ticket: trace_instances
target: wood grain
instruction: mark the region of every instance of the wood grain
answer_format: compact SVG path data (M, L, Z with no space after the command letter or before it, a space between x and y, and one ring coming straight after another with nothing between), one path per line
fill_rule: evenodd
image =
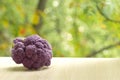
M120 59L118 58L54 58L53 57L51 66L47 67L45 67L36 71L32 71L28 70L21 65L15 64L13 60L11 58L7 57L1 57L0 60L0 80L120 80Z

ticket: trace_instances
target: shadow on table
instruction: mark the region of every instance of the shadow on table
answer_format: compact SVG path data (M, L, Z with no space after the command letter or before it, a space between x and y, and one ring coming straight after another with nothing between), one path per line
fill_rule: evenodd
M27 72L40 71L47 70L49 68L47 67L46 66L36 70L30 70L26 68L23 66L14 66L16 67L11 67L7 68L8 71L19 72Z

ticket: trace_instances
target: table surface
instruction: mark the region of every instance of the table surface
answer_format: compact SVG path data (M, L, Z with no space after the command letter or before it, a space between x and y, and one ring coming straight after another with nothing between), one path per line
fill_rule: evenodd
M33 71L28 70L25 68L24 68L22 64L15 64L13 60L9 57L0 57L0 80L120 80L120 59L118 58L54 58L53 57L51 66L47 67L45 67L36 71L35 70Z

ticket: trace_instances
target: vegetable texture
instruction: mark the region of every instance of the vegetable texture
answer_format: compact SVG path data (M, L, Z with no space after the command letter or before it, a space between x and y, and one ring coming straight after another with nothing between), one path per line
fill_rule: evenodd
M40 68L44 66L49 66L51 63L52 53L52 49L50 45L46 40L42 38L37 35L31 35L33 36L29 36L23 40L19 38L17 38L13 41L14 45L11 52L12 52L12 59L18 64L22 63L26 68L31 69L36 69Z

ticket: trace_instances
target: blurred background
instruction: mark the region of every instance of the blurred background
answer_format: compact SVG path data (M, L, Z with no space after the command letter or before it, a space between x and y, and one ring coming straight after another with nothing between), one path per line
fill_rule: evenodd
M38 34L42 37L48 40L51 44L53 48L53 54L54 56L65 57L120 57L120 9L120 4L119 0L0 0L0 56L10 56L10 49L12 46L12 40L16 37L25 37L34 34Z

